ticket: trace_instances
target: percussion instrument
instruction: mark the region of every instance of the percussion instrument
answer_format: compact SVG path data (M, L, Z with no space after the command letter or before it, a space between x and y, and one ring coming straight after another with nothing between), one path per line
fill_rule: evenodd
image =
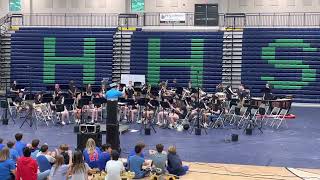
M214 94L216 95L215 96L221 101L225 100L226 98L226 94L222 92L218 92Z

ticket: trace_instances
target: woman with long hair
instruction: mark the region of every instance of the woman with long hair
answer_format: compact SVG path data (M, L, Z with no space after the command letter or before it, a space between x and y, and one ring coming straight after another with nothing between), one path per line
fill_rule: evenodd
M56 160L50 171L49 180L63 179L67 179L67 173L70 166L71 168L72 162L72 152L70 151L68 151L69 157L69 163L67 166L64 162L64 156L59 154L59 155L56 156L55 159Z
M75 151L73 154L72 160L72 164L70 168L69 169L68 175L72 176L71 177L70 180L88 180L88 173L95 173L95 171L90 168L87 163L84 162L84 158L82 152L80 151Z
M91 138L89 138L86 144L86 147L84 151L83 152L83 156L84 154L85 161L89 166L91 168L99 168L99 159L101 154L101 150L97 147L95 141Z
M9 148L3 148L0 152L0 179L3 180L9 180L11 179L11 175L15 175L16 169L15 171L16 167L15 164L13 160L9 159L10 155L10 151Z

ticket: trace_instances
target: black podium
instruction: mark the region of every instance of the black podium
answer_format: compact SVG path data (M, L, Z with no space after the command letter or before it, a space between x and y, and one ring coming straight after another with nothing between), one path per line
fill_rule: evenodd
M118 101L107 101L107 111L106 130L106 143L109 144L107 143L111 144L112 149L118 150L119 153L121 151L120 146L119 129L118 114L117 116L118 110Z

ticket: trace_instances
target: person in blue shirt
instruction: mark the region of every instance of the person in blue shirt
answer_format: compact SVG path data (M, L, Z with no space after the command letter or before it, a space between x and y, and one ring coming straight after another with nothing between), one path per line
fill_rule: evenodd
M7 144L8 149L9 147L10 153L10 159L12 159L15 163L19 157L20 157L16 149L14 149L14 147L15 143L11 141L8 141Z
M38 146L39 146L40 142L40 140L38 139L34 139L33 141L32 139L31 146L31 155L32 159L36 160L37 156L37 154L38 154L40 150Z
M88 164L90 168L99 168L101 152L100 150L96 145L95 141L91 138L90 137L87 141L85 150L83 151L83 155L86 163Z
M9 148L4 147L0 152L0 179L3 180L10 180L12 178L11 174L15 175L16 169L15 171L16 167L14 161L9 158L10 154L10 152Z
M106 165L106 164L111 158L110 156L112 149L110 144L103 144L101 148L102 152L101 153L99 165L99 168L101 171L105 169Z
M5 146L6 145L2 144L3 143L3 139L1 137L0 140L0 150L2 150Z
M26 143L25 143L21 141L23 137L23 134L19 133L15 134L15 136L16 143L15 144L15 148L17 151L20 157L21 156L23 155L23 150L26 146Z
M140 142L141 143L137 143L136 146L140 146L142 150L141 151L140 156L143 158L145 158L143 151L144 147L145 149L145 144ZM132 156L136 155L135 149L133 149L130 153L128 157L128 158Z
M133 156L129 157L128 162L128 167L129 171L136 173L134 178L138 179L140 178L144 178L146 176L146 172L142 170L142 166L148 164L145 161L145 159L141 157L141 154L142 150L141 146L137 145L135 147L135 153L137 153Z
M119 97L123 96L123 93L121 91L117 90L117 85L116 83L112 83L111 85L110 83L110 87L113 89L108 90L105 95L105 97L107 100L116 101L117 101Z

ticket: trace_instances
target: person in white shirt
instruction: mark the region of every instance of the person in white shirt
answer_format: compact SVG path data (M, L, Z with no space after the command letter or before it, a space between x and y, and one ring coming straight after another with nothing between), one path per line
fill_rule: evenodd
M116 150L112 150L111 155L111 160L107 162L105 169L106 173L107 171L107 177L106 175L105 180L121 180L121 172L125 170L124 166L122 161L118 160L119 158L119 154Z

